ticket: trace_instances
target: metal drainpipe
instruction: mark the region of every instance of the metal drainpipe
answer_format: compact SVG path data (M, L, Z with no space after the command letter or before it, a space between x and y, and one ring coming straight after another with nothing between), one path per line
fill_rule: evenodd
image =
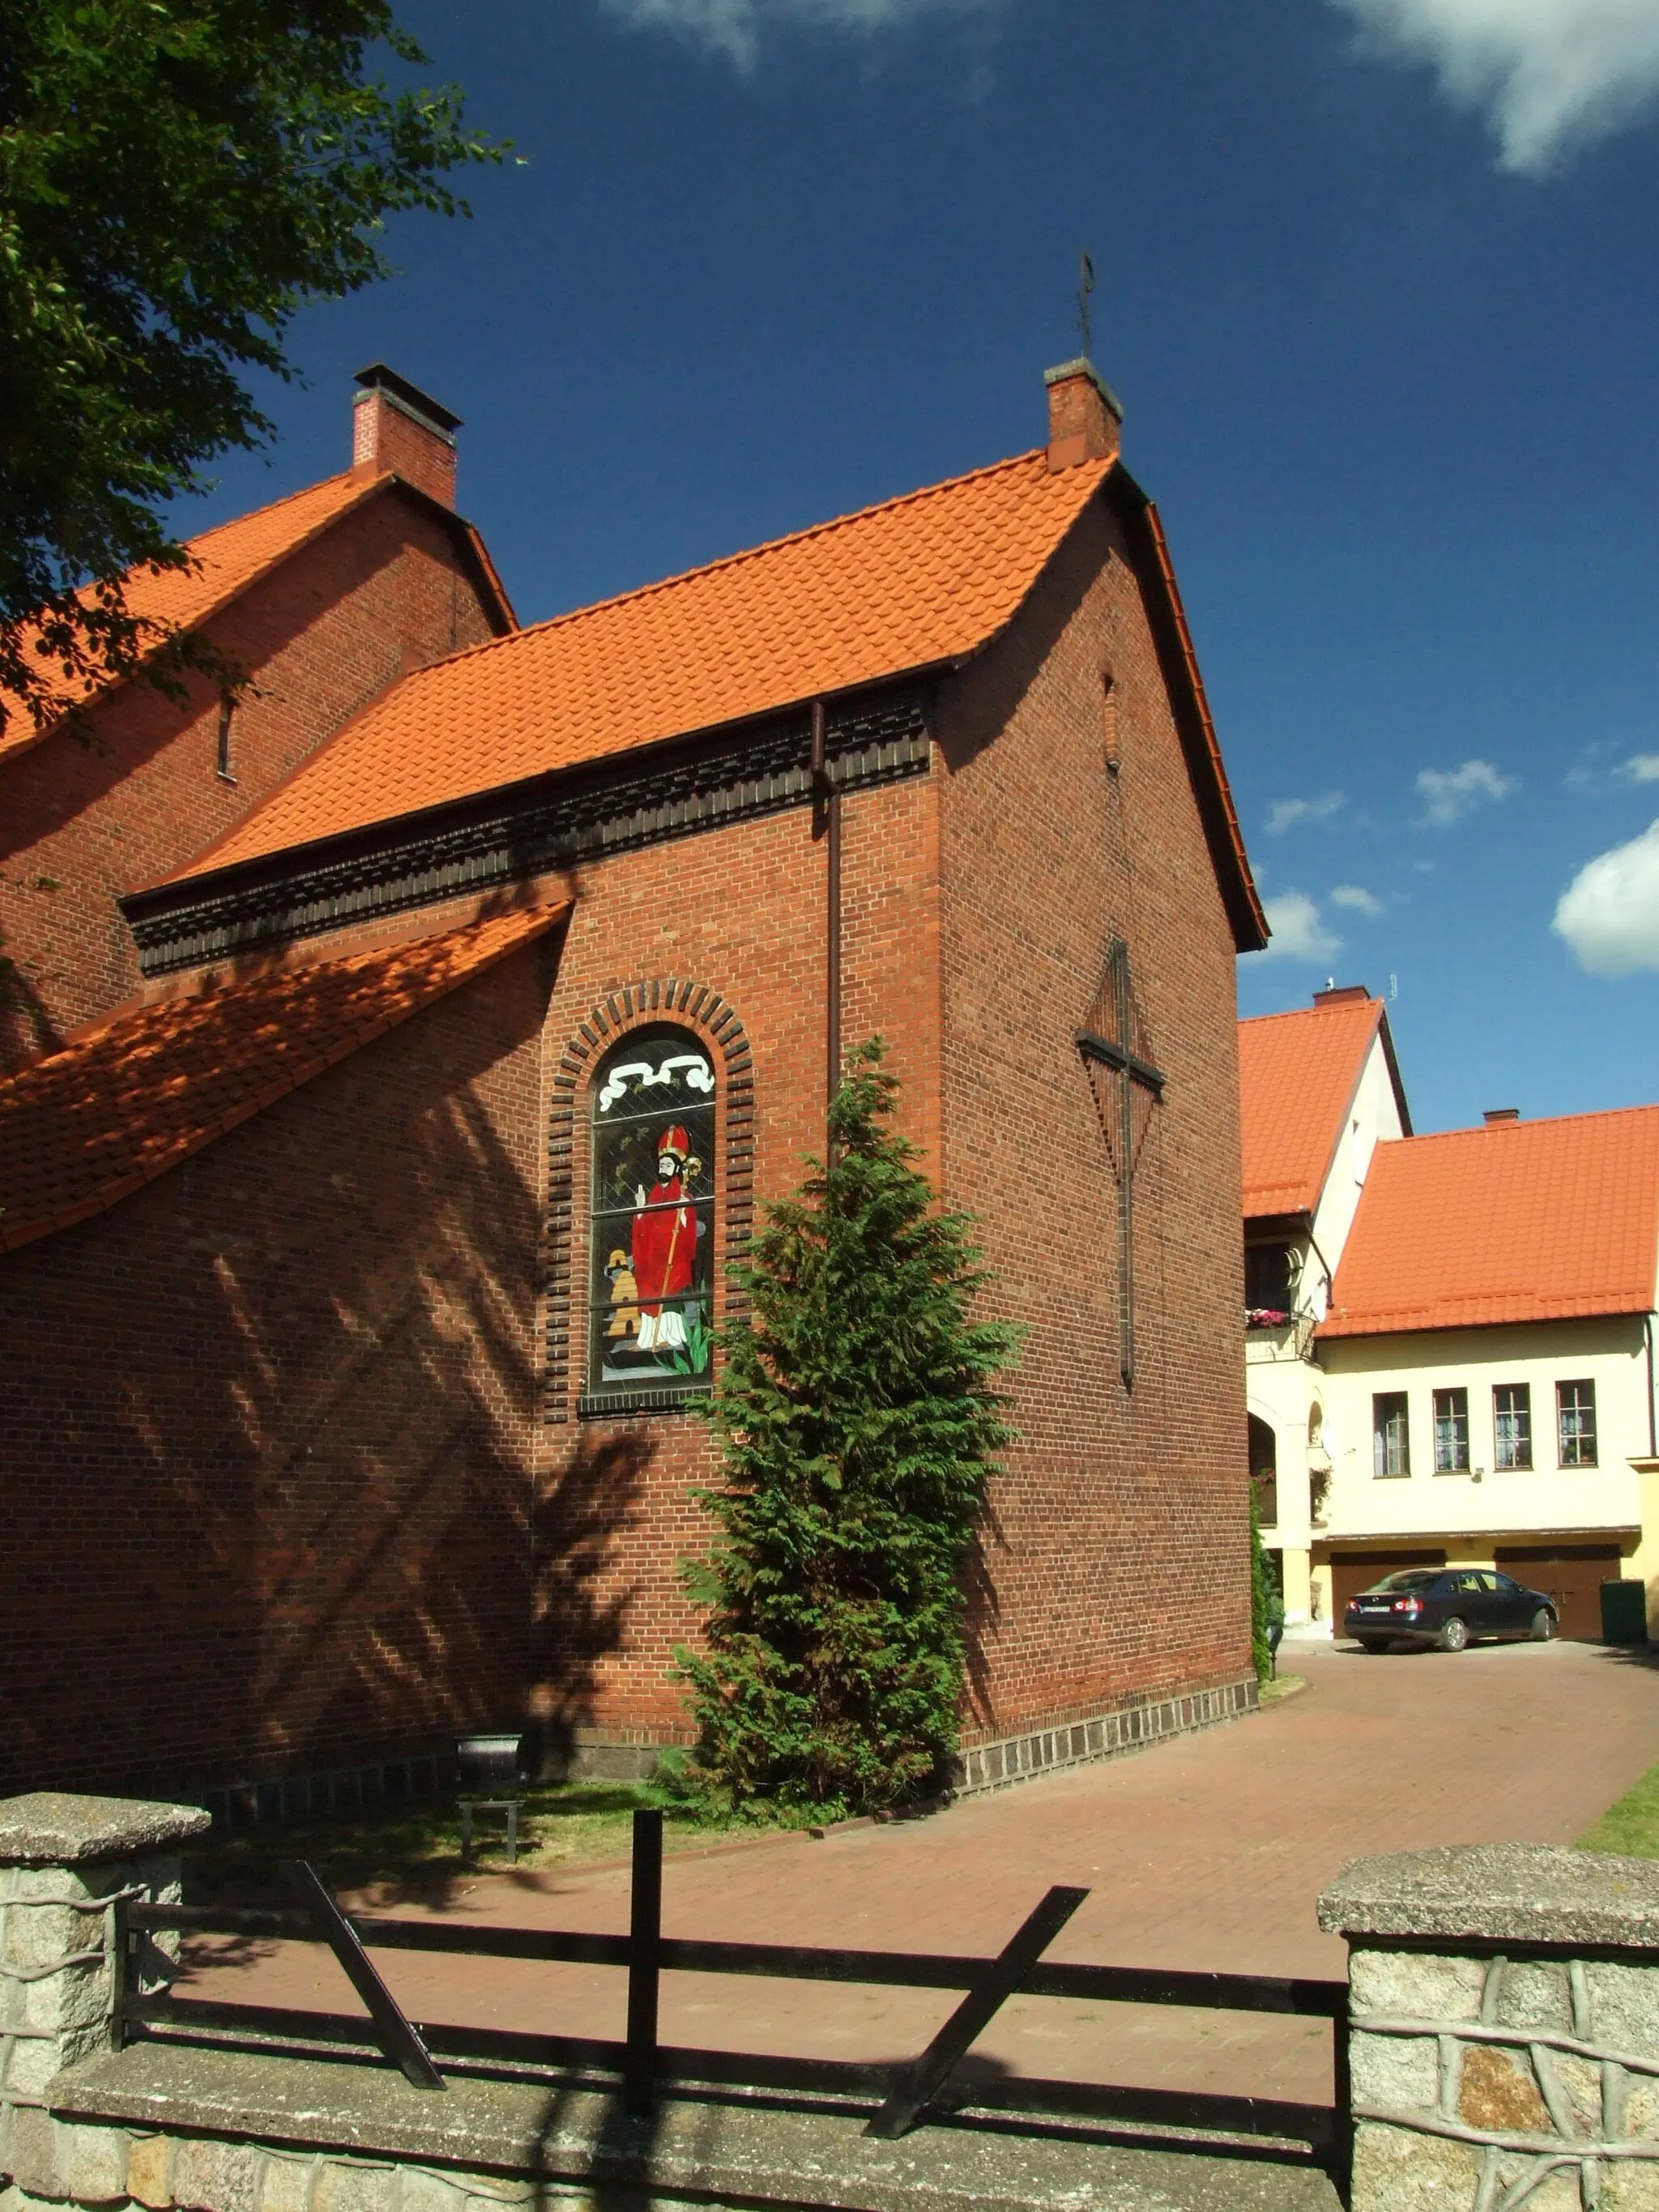
M826 838L827 886L826 1041L826 1100L832 1103L841 1081L842 924L841 916L841 797L831 786L827 763L826 715L822 699L812 704L811 762L814 793L814 836Z
M1656 1432L1655 1372L1655 1349L1652 1316L1650 1312L1644 1316L1644 1327L1647 1376L1647 1407L1649 1418L1649 1458L1659 1458L1659 1435Z
M1314 1235L1310 1224L1309 1237L1310 1249L1317 1259L1324 1274L1328 1307L1334 1285L1334 1273Z

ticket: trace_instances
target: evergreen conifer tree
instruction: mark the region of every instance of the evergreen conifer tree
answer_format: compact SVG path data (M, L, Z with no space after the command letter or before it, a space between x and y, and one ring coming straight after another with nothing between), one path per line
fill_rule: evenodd
M1270 1625L1276 1617L1282 1617L1282 1603L1278 1600L1261 1534L1260 1511L1255 1480L1249 1482L1249 1508L1252 1647L1254 1668L1259 1682L1265 1684L1274 1672Z
M698 1493L720 1528L709 1557L685 1565L687 1586L708 1612L706 1649L677 1655L702 1735L698 1762L708 1784L732 1802L834 1815L896 1805L939 1786L956 1745L964 1650L963 1568L974 1540L993 1455L1011 1438L993 1379L1016 1353L1019 1330L969 1313L985 1281L968 1215L939 1212L913 1146L890 1127L896 1090L877 1039L854 1051L829 1118L829 1157L792 1200L775 1205L732 1280L748 1296L750 1315L721 1332L720 1369L709 1413L725 1461L723 1486Z

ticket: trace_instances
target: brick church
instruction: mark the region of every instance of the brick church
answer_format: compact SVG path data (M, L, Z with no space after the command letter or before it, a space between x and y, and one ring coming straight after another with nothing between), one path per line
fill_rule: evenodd
M0 1065L1 1788L219 1789L381 1772L477 1727L523 1729L547 1771L631 1771L688 1733L671 1653L696 1631L677 1566L708 1534L690 1492L714 1469L699 1418L732 1256L816 1148L838 1053L879 1032L912 1133L947 1201L979 1216L998 1313L1028 1324L1007 1451L972 1573L963 1778L983 1783L1218 1717L1250 1701L1234 956L1266 934L1158 514L1119 459L1119 408L1086 362L1048 374L1048 438L1036 450L534 627L520 628L479 536L455 512L456 418L384 368L360 378L349 471L198 538L191 572L134 580L133 603L211 641L247 679L232 699L195 676L183 701L137 681L76 700L41 733L15 715L0 735Z

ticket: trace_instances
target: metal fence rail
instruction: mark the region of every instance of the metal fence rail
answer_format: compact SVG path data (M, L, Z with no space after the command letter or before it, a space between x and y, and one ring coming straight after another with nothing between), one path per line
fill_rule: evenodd
M288 1869L307 1909L289 1911L132 1903L124 1906L114 2026L117 2042L144 2038L397 2064L416 2086L442 2090L441 2059L453 2074L597 2075L611 2078L631 2111L648 2111L657 2089L688 2084L832 2095L872 2107L867 2132L894 2136L923 2119L964 2109L1233 2139L1326 2164L1345 2191L1348 2160L1347 1988L1345 1981L1044 1962L1042 1954L1089 1893L1052 1888L997 1959L663 1937L661 1931L661 1814L635 1814L633 1906L629 1936L425 1923L339 1911L308 1864ZM1332 2021L1334 2095L1330 2106L1273 2099L984 2075L963 2061L1002 2003L1013 1995L1322 2018ZM683 2048L658 2040L658 1989L662 1972L694 1972L958 1991L963 1998L919 2058L896 2065ZM613 1967L629 1972L628 2033L625 2041L409 2021L366 1954L397 1950ZM163 1934L327 1942L364 2001L366 2016L209 1999L146 1987L177 1971L150 1939Z

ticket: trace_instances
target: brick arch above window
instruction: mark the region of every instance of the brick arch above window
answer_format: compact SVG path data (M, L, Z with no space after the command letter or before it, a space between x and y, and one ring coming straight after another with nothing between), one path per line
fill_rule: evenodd
M632 1030L670 1021L702 1033L720 1058L716 1105L720 1156L716 1218L722 1267L742 1254L751 1235L753 1212L754 1097L751 1049L743 1022L720 994L694 981L670 976L623 986L593 1007L566 1043L552 1079L549 1131L549 1173L542 1273L544 1312L544 1418L550 1424L565 1424L578 1415L573 1378L583 1376L586 1356L586 1301L573 1274L576 1238L578 1119L586 1098L588 1079L607 1053ZM656 1409L614 1404L593 1418ZM726 1294L723 1311L734 1311L734 1301Z

